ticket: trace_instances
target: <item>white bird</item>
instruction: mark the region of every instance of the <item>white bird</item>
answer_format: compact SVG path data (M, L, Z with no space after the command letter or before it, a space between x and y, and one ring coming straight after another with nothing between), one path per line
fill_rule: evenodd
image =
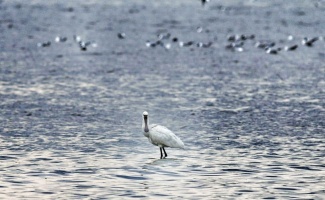
M144 132L143 131L144 136L146 136L151 143L155 145L160 147L161 159L166 158L167 154L164 147L180 148L184 149L185 148L184 144L181 140L181 139L177 137L174 133L167 128L163 126L155 124L153 124L149 125L149 123L148 112L144 111L143 114L142 128ZM163 152L161 151L164 151L164 157L163 156Z

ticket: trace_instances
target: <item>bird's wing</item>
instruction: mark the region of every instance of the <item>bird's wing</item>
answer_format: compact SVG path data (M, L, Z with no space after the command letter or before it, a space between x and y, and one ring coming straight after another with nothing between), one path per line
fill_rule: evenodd
M171 131L167 128L163 126L154 124L152 124L150 128L150 135L151 141L155 144L159 146L160 145L168 147L180 148L184 148L184 143Z

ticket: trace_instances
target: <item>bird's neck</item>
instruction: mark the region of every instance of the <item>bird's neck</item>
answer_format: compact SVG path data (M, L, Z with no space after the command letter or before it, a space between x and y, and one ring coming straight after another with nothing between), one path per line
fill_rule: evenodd
M142 124L142 128L144 132L144 135L147 137L149 137L149 119L147 118L143 118Z

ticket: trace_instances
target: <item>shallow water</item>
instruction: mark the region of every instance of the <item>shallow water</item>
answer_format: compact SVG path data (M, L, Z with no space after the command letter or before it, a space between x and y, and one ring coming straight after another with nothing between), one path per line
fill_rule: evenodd
M252 46L242 53L228 52L224 48L229 27L238 24L234 31L243 29L240 24L265 27L252 22L267 23L269 27L275 27L283 16L292 26L272 29L255 29L258 38L281 40L294 31L298 38L302 35L324 34L323 29L313 25L307 29L297 22L296 14L284 12L281 16L273 15L266 19L261 16L280 8L257 5L239 8L230 3L230 13L219 13L221 3L192 14L195 4L182 2L170 11L172 3L160 5L139 3L128 5L104 5L93 0L91 5L75 5L72 13L66 12L64 4L22 5L0 3L3 19L11 19L9 13L20 12L15 18L12 32L7 32L0 41L5 50L1 52L0 107L0 164L0 199L125 199L129 198L158 199L325 199L325 142L324 138L325 118L325 71L322 54L325 42L321 41L312 48L300 47L299 51L270 55L258 51ZM141 132L142 113L145 109L150 113L150 122L165 125L176 133L185 143L186 150L167 149L168 158L160 159L159 148L150 144ZM162 48L147 48L144 41L153 39L160 25L189 40L207 40L219 36L211 49L183 48L174 46L168 51ZM73 35L78 30L85 31L84 35L95 39L98 44L97 48L82 53L71 40L63 44L54 44L48 48L38 49L35 44L59 34ZM310 23L322 21L322 10L307 7L305 20ZM213 30L202 36L196 33L195 28L203 24ZM126 31L128 38L124 41L117 40L116 32L121 30ZM45 21L36 21L47 12L58 15L56 20L47 17ZM113 21L126 12L135 15L120 21ZM20 37L26 38L20 44L16 43ZM50 24L48 29L37 28ZM24 21L28 16L35 21ZM28 34L33 34L33 38L26 39ZM82 26L73 25L77 20ZM107 25L103 17L112 24ZM70 24L75 30L67 29ZM175 10L182 14L175 16ZM301 9L292 5L291 9ZM244 15L248 20L241 21ZM224 20L224 24L216 23Z

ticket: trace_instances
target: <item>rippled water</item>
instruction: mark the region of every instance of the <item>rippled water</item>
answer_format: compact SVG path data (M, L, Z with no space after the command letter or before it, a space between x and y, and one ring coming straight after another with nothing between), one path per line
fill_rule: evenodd
M320 53L324 46L324 41L312 49L303 49L299 52L273 57L253 49L240 53L226 52L222 45L216 44L213 48L204 50L175 48L170 51L163 49L149 49L144 46L145 36L149 38L157 27L151 21L147 33L133 27L140 27L142 16L152 16L149 5L148 11L140 11L140 16L135 16L135 26L131 22L113 23L114 30L125 28L127 33L133 30L144 42L131 37L125 44L117 40L100 40L98 50L83 52L72 49L73 43L68 43L66 47L58 46L40 50L32 47L30 51L23 51L13 48L2 54L0 88L1 99L0 132L0 199L118 199L135 198L148 199L325 199L325 145L324 134L325 122L324 65ZM185 142L186 150L167 149L168 158L160 159L159 148L150 144L141 131L142 113L145 109L150 112L150 122L165 125L176 133ZM104 22L98 22L92 35L98 40L111 37ZM187 33L189 24L201 25L201 20L191 22L180 17L175 30ZM1 44L8 47L19 34L7 35ZM63 25L50 27L52 31L62 31L65 23L72 23L62 21ZM226 27L222 27L220 38L226 36ZM121 13L126 10L118 7L115 14ZM274 33L276 38L282 36L282 31ZM120 45L111 51L111 43ZM81 22L88 17L76 16ZM101 10L99 5L88 9ZM167 11L157 11L160 17ZM42 35L51 35L51 31L45 31ZM36 44L34 40L23 45ZM22 7L21 13L30 11ZM97 18L90 14L90 21ZM13 24L24 30L23 25ZM238 22L236 18L227 22ZM38 12L52 12L46 9ZM256 12L256 19L262 13ZM129 24L129 31L123 23ZM189 12L185 11L184 16L189 16ZM88 26L88 20L82 24ZM161 20L169 26L168 22Z

